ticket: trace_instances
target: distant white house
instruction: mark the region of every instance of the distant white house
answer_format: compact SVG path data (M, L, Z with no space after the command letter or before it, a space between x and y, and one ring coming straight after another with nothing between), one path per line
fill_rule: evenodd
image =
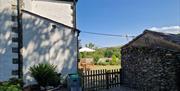
M33 79L30 75L29 68L30 66L35 65L42 62L48 62L57 65L57 71L63 75L77 72L77 67L78 45L78 40L79 30L76 29L75 20L75 4L74 0L20 0L23 4L21 14L22 14L21 21L21 28L18 27L17 10L17 0L1 0L0 3L0 81L5 81L13 77L19 77L23 76L23 79L26 85L35 83ZM18 32L18 29L22 29L21 32Z
M79 49L79 52L94 52L96 50L85 47L83 47Z

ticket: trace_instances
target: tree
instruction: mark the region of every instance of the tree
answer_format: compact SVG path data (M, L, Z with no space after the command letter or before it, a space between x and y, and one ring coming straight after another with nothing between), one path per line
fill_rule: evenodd
M113 53L112 51L108 50L107 49L104 53L104 56L109 58L112 57Z
M94 45L96 44L90 43L86 44L85 43L85 47L93 49L97 49L98 48Z

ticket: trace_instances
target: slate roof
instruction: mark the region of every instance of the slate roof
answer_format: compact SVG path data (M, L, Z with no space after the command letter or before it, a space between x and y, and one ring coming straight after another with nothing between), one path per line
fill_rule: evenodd
M180 45L180 34L173 34L160 32L158 32L154 31L146 30L143 32L152 33L153 34L161 37L165 40L175 43Z
M121 47L123 48L128 47L126 46L132 45L130 44L134 42L147 33L150 33L156 36L160 37L165 40L179 45L180 47L180 33L178 34L165 33L161 32L153 31L149 30L145 30L144 32L136 37L131 41L123 46Z

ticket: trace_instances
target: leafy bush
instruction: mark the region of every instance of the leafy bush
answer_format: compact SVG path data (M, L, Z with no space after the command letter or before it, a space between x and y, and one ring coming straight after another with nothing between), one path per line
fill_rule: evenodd
M117 58L116 64L119 65L121 65L121 60Z
M111 61L108 59L105 61L109 63Z
M117 59L115 55L113 55L112 58L111 62L110 60L110 65L116 65L117 61Z
M58 86L56 85L60 84L60 77L58 76L56 71L54 70L56 70L56 66L55 66L51 64L45 63L40 63L42 64L35 65L31 67L30 68L31 75L32 75L39 85L44 87L49 86Z
M81 52L80 54L80 58L85 58L86 57L85 52Z
M103 62L102 65L104 66L109 65L109 62Z
M113 55L113 51L111 50L107 50L104 52L104 56L109 58Z
M18 84L22 85L23 84L23 80L22 79L14 78L10 78L9 80L9 84L10 83L15 85Z
M96 66L100 58L98 55L94 55L93 61Z
M109 65L109 62L99 62L98 65L103 65L104 66Z
M103 65L103 62L99 62L96 64L100 65Z
M22 89L20 85L22 82L22 80L16 78L12 78L12 79L9 80L11 81L7 81L0 84L0 91L22 91Z

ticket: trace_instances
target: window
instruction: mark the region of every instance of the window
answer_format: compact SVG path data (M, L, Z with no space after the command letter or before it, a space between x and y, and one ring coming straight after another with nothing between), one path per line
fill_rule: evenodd
M10 74L14 75L18 75L18 70L12 70L12 73Z
M17 33L18 33L18 28L16 27L12 27L12 32Z
M12 63L14 64L18 64L18 58L13 58Z
M12 38L12 42L18 42L18 38Z
M17 16L13 15L11 17L11 21L15 22L17 18Z
M12 50L13 53L18 53L18 48L13 47Z

